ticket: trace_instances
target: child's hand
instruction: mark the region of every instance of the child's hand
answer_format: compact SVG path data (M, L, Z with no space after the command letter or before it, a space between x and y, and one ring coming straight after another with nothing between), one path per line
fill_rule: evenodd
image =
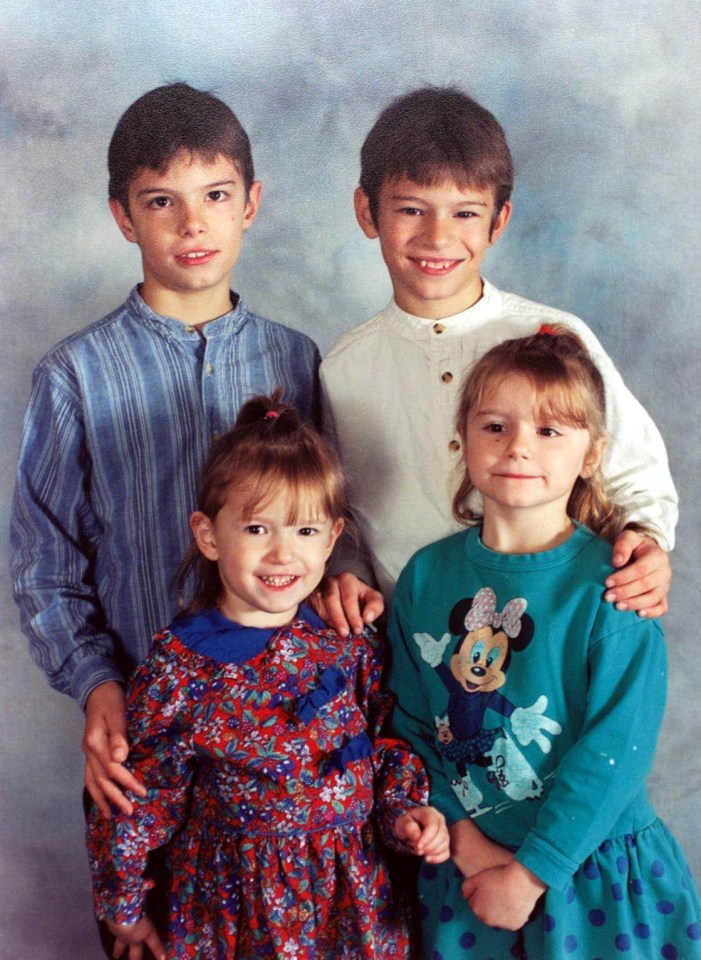
M94 688L89 695L86 706L83 748L86 757L85 776L85 785L103 816L111 818L110 803L113 803L130 816L134 808L121 790L129 789L140 796L145 796L147 792L143 785L122 765L128 754L126 707L125 695L121 685L114 681L108 681Z
M395 836L412 850L416 855L421 856L429 863L442 863L450 857L450 839L444 816L435 807L415 807L396 818L394 826Z
M510 863L514 858L514 854L507 848L500 845L483 834L471 818L466 818L455 822L449 828L451 847L451 856L454 862L463 875L467 878L489 868Z
M158 960L165 960L165 950L154 926L148 917L144 916L134 924L116 924L106 920L107 925L116 940L113 956L117 960L124 957L128 960L145 960L144 946L148 947L152 956Z
M518 930L527 922L539 897L548 888L533 873L516 861L509 864L486 869L465 880L462 885L462 893L476 916L487 925L510 930Z
M356 635L361 633L365 625L374 622L384 611L385 604L381 593L366 584L351 573L347 572L326 578L320 587L309 599L318 615L334 629L340 636L347 637L351 631Z
M613 550L613 566L623 568L607 578L605 600L616 604L617 609L637 611L639 615L648 618L661 616L669 611L667 597L669 591L672 573L668 554L650 537L631 529L625 529L616 539Z

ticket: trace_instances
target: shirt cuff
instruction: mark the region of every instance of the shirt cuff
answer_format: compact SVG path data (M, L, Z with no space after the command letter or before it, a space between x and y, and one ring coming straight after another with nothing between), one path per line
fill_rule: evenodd
M561 890L580 865L557 851L552 845L529 833L516 854L515 859L537 876L544 883L555 890Z
M110 658L100 655L85 657L78 661L73 672L70 683L71 694L78 702L84 711L89 695L98 685L110 681L115 681L124 686L124 678Z

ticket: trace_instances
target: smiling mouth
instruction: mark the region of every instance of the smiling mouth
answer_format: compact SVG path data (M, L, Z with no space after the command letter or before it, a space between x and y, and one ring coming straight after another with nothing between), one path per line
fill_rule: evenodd
M422 271L435 274L443 274L449 272L463 261L459 259L445 260L414 258L410 258Z
M197 250L176 255L177 260L182 263L195 265L207 261L216 255L217 251L215 250Z
M275 589L285 589L297 581L299 577L295 575L279 576L265 576L261 575L259 578L266 586Z

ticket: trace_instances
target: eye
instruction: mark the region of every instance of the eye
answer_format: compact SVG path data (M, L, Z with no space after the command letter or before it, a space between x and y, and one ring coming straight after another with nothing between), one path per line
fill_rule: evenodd
M165 208L173 204L170 198L165 196L155 196L148 202L148 207L156 209L160 209Z
M478 212L471 210L465 210L463 211L459 211L456 213L456 217L464 219L474 218L479 216Z
M481 641L477 641L474 645L471 652L471 659L473 663L477 663L480 659L484 652L485 648L485 644Z
M505 427L502 423L494 422L486 423L483 429L489 433L499 434L505 432Z
M486 665L490 666L498 659L501 654L501 649L498 647L493 647L489 652L486 659Z
M266 532L265 527L261 524L255 524L251 523L245 527L245 532L254 536L262 535Z
M220 202L229 198L229 194L227 191L220 189L214 189L216 190L208 191L207 198L215 202Z
M546 437L556 437L561 435L559 431L552 427L540 427L538 430L539 435Z
M419 216L424 212L419 208L413 207L407 206L409 207L402 207L399 212L406 214L409 216Z
M306 526L299 528L298 533L300 536L307 537L312 537L318 534L319 532L318 528L311 526Z

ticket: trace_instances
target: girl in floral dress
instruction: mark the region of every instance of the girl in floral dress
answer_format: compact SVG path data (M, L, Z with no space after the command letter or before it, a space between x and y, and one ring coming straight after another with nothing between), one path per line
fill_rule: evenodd
M449 856L449 839L443 816L427 805L428 782L421 762L403 741L387 738L382 731L391 703L380 690L383 650L372 632L345 640L327 628L303 601L317 587L347 511L344 478L333 449L275 397L254 399L243 407L233 430L216 443L204 470L198 509L191 517L196 594L188 609L156 637L152 654L136 671L129 690L130 765L149 790L144 800L132 794L133 816L115 810L110 821L95 813L88 824L88 845L97 914L108 921L122 955L141 959L147 946L156 958L328 960L408 957L407 918L392 893L380 841L437 865ZM172 871L168 934L165 948L145 908L149 889L149 852L166 844Z

